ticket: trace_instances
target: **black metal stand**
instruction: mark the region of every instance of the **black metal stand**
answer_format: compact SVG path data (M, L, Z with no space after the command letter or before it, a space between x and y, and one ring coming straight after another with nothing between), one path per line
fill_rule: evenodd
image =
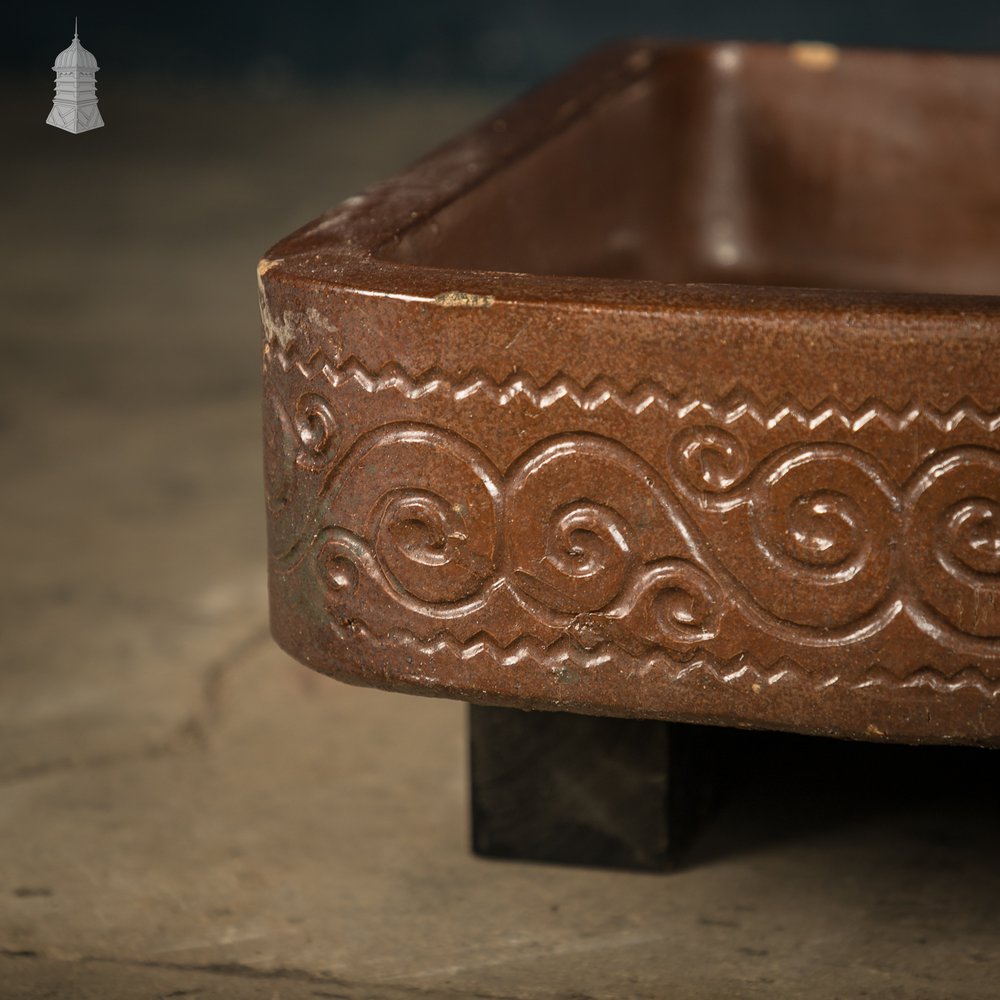
M470 737L473 850L478 854L490 857L657 871L673 867L703 822L718 792L715 732L703 727L648 721L591 717L555 712L532 712L472 705L470 709Z

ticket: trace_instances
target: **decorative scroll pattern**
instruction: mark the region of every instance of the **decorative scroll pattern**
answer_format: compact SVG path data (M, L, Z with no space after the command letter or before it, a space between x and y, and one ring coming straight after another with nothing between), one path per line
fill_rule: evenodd
M733 612L766 634L802 647L839 648L869 639L902 614L931 640L976 658L1000 658L1000 452L982 447L957 447L932 454L903 484L895 484L878 461L848 444L802 443L779 449L751 466L745 447L727 429L711 426L683 428L664 444L664 474L616 440L584 432L552 436L532 446L502 472L477 447L451 431L421 423L392 423L365 434L336 460L330 458L336 420L323 398L307 393L282 425L297 443L294 463L323 477L312 545L317 568L331 593L342 595L363 577L387 600L430 623L468 619L505 593L538 624L563 631L575 629L631 647L689 648L715 638L725 615ZM271 488L279 503L283 494L280 483Z
M583 384L560 372L544 383L520 373L499 381L475 370L457 379L433 369L415 375L394 364L373 371L352 355L303 350L304 338L291 336L266 341L268 488L275 572L302 574L316 589L310 597L334 638L413 653L415 663L436 655L558 672L621 666L630 673L752 688L922 689L942 694L967 690L1000 699L1000 451L995 446L1000 414L967 398L944 410L922 404L893 409L874 398L853 409L834 399L809 408L790 398L769 405L739 386L719 400L674 393L650 380L626 388L605 377ZM502 467L472 440L463 402L532 409L548 431ZM656 450L577 428L605 428L590 418L606 408L614 422L655 410L664 435ZM905 438L906 447L889 446L892 468L878 456L880 436ZM394 395L390 418L375 411L380 394ZM774 655L747 655L759 635ZM916 643L898 664L893 643ZM421 420L428 413L466 433ZM331 393L347 391L345 407ZM377 425L357 436L370 417Z

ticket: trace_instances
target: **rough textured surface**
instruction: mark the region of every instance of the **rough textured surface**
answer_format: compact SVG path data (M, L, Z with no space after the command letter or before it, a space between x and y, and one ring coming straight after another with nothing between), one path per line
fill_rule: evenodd
M995 223L1000 176L986 166L1000 160L1000 58L745 45L679 46L638 41L596 54L390 181L373 186L275 245L261 264L272 624L281 646L314 668L357 683L521 708L761 727L873 740L1000 745L1000 244Z
M103 101L114 126L78 138L44 127L45 91L15 101L0 187L5 229L0 425L4 478L0 496L0 996L292 998L513 997L766 997L993 998L1000 962L996 772L951 755L937 784L901 793L899 775L866 757L870 777L860 800L843 787L843 758L803 754L801 744L757 767L757 784L718 818L690 869L665 878L487 862L468 851L464 706L345 687L294 664L266 638L259 425L259 360L250 348L259 319L247 284L267 236L321 210L312 192L340 198L495 103L486 96L184 94L159 104L139 85L116 92L109 82Z

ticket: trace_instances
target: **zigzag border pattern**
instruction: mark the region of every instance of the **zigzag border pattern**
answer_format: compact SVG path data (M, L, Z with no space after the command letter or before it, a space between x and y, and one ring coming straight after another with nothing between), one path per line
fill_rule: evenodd
M561 371L542 384L525 374L513 374L501 381L475 369L457 381L432 368L415 377L393 362L373 371L355 357L332 357L319 348L304 360L296 359L293 351L273 350L274 356L284 372L296 369L308 382L323 378L335 389L352 382L371 394L393 390L411 400L442 393L457 402L482 394L502 407L521 397L538 409L545 409L566 398L584 412L593 412L608 404L637 416L652 406L680 420L696 412L715 422L732 425L746 419L770 430L790 421L812 431L831 421L855 432L876 421L892 431L899 432L921 421L943 432L952 432L965 422L991 434L1000 430L1000 410L985 410L967 396L947 410L911 405L896 411L873 397L852 410L830 397L811 409L790 398L768 408L753 393L739 385L717 402L671 394L662 384L647 379L626 390L607 377L599 377L584 385Z
M1000 698L1000 681L989 678L977 667L970 665L950 676L931 666L920 667L901 678L875 663L861 680L846 681L839 675L818 679L811 684L807 673L791 659L783 659L767 668L748 663L744 653L727 660L719 660L704 649L698 649L689 657L677 661L657 651L643 658L630 657L637 663L636 671L641 676L658 669L670 669L676 682L698 673L723 684L743 683L761 688L792 682L822 690L837 686L857 690L879 687L894 689L927 689L943 694L972 688L988 699ZM628 654L609 642L589 650L566 635L548 644L532 637L520 637L505 646L484 630L463 641L447 631L438 631L431 639L423 639L407 629L393 628L381 637L364 622L355 618L346 629L333 620L330 625L338 639L345 640L361 638L371 643L407 649L428 657L444 652L460 660L469 660L485 654L501 667L515 667L526 661L533 661L545 670L558 671L570 664L578 668L591 669Z

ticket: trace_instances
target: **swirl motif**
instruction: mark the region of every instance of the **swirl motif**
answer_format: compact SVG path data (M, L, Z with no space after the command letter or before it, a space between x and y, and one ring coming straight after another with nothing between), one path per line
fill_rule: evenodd
M1000 453L982 448L962 448L932 457L915 475L909 487L908 533L911 570L910 577L915 581L914 614L920 625L940 639L970 650L991 651L1000 637Z
M350 558L343 556L335 544L325 544L320 550L317 556L317 568L322 581L332 594L347 597L355 591L359 581L359 575L356 563Z
M437 605L452 606L476 600L495 578L499 489L496 472L480 452L456 435L415 425L396 425L388 429L370 433L357 441L341 462L327 472L323 492L325 507L337 510L336 524L369 547L390 592L408 597L431 610Z
M868 639L902 613L928 636L958 651L1000 657L1000 455L986 448L957 449L933 456L906 482L898 486L872 457L848 445L818 443L791 445L752 460L745 445L721 428L686 428L667 447L668 478L618 442L594 434L574 433L547 438L526 451L501 474L475 446L450 431L403 422L371 431L323 468L322 504L329 529L318 528L316 569L331 600L341 602L366 578L403 608L430 620L476 616L503 592L546 628L625 643L686 647L718 638L730 612L776 638L802 646L837 648ZM300 467L306 444L317 456L335 449L336 426L316 400L305 400L296 415Z
M854 622L862 632L882 628L900 609L892 594L898 562L894 540L898 536L901 499L879 466L857 448L836 444L799 444L780 449L752 466L745 448L729 431L715 427L692 427L678 433L669 446L667 458L673 484L696 512L727 515L714 525L713 548L724 563L729 552L742 552L740 566L733 565L730 572L741 581L753 580L754 599L780 620L812 628L842 629ZM754 540L755 552L747 553L741 542L748 535Z
M995 586L1000 573L1000 503L983 497L974 497L955 504L942 515L941 545L937 556L944 567L958 579L963 579L972 586Z
M580 579L589 578L606 569L611 560L624 561L629 555L628 529L621 517L611 509L598 504L579 502L568 504L556 511L548 526L545 559L566 576Z
M691 645L715 634L724 601L719 587L686 557L684 539L668 514L641 492L649 473L640 467L626 469L634 489L621 491L622 460L605 439L575 437L551 441L525 455L501 478L480 453L447 432L416 425L398 425L365 437L328 475L325 491L341 522L320 534L316 568L327 594L339 606L359 584L359 573L403 607L427 617L461 617L483 608L501 588L548 627L570 631L581 628L622 635L621 629L651 644ZM650 538L669 539L678 556L650 561L636 542L634 524L644 519ZM553 511L548 519L528 516L541 495ZM407 483L385 488L386 470ZM431 482L449 485L447 500ZM589 453L586 463L579 462L580 448Z
M650 642L658 644L673 643L693 644L707 641L717 635L724 603L719 586L702 570L685 560L663 560L646 567L637 574L610 613L614 617L628 616L635 631Z
M387 493L378 499L375 531L375 550L380 562L396 580L405 580L408 592L429 601L437 599L455 600L472 595L491 573L491 546L486 538L480 546L470 539L470 529L461 504L452 504L436 492L425 489L398 489ZM423 568L440 568L441 572L429 575L418 571Z
M730 490L746 476L749 470L749 459L746 448L734 435L718 427L692 427L682 431L675 437L671 451L671 462L676 478L685 483L693 490L713 494L723 494Z
M504 486L505 576L513 582L516 595L535 613L575 614L596 611L606 606L620 591L640 560L633 528L640 513L635 501L642 496L616 486L623 474L622 466L609 462L607 453L585 437L553 440L523 456L508 470ZM581 447L587 454L587 462L579 461ZM548 518L538 516L538 511L552 511Z
M872 566L876 534L886 541L895 534L899 502L879 471L838 446L797 446L783 453L776 461L766 462L755 477L747 496L755 542L767 560L784 572L822 585L849 583Z
M297 460L300 465L312 471L318 471L328 464L335 446L336 421L329 403L318 393L305 393L298 398L295 408L295 429L299 444Z
M800 565L813 567L841 579L853 577L864 563L867 553L862 511L852 499L841 492L820 490L797 498L789 511L787 539L784 546L791 560Z

